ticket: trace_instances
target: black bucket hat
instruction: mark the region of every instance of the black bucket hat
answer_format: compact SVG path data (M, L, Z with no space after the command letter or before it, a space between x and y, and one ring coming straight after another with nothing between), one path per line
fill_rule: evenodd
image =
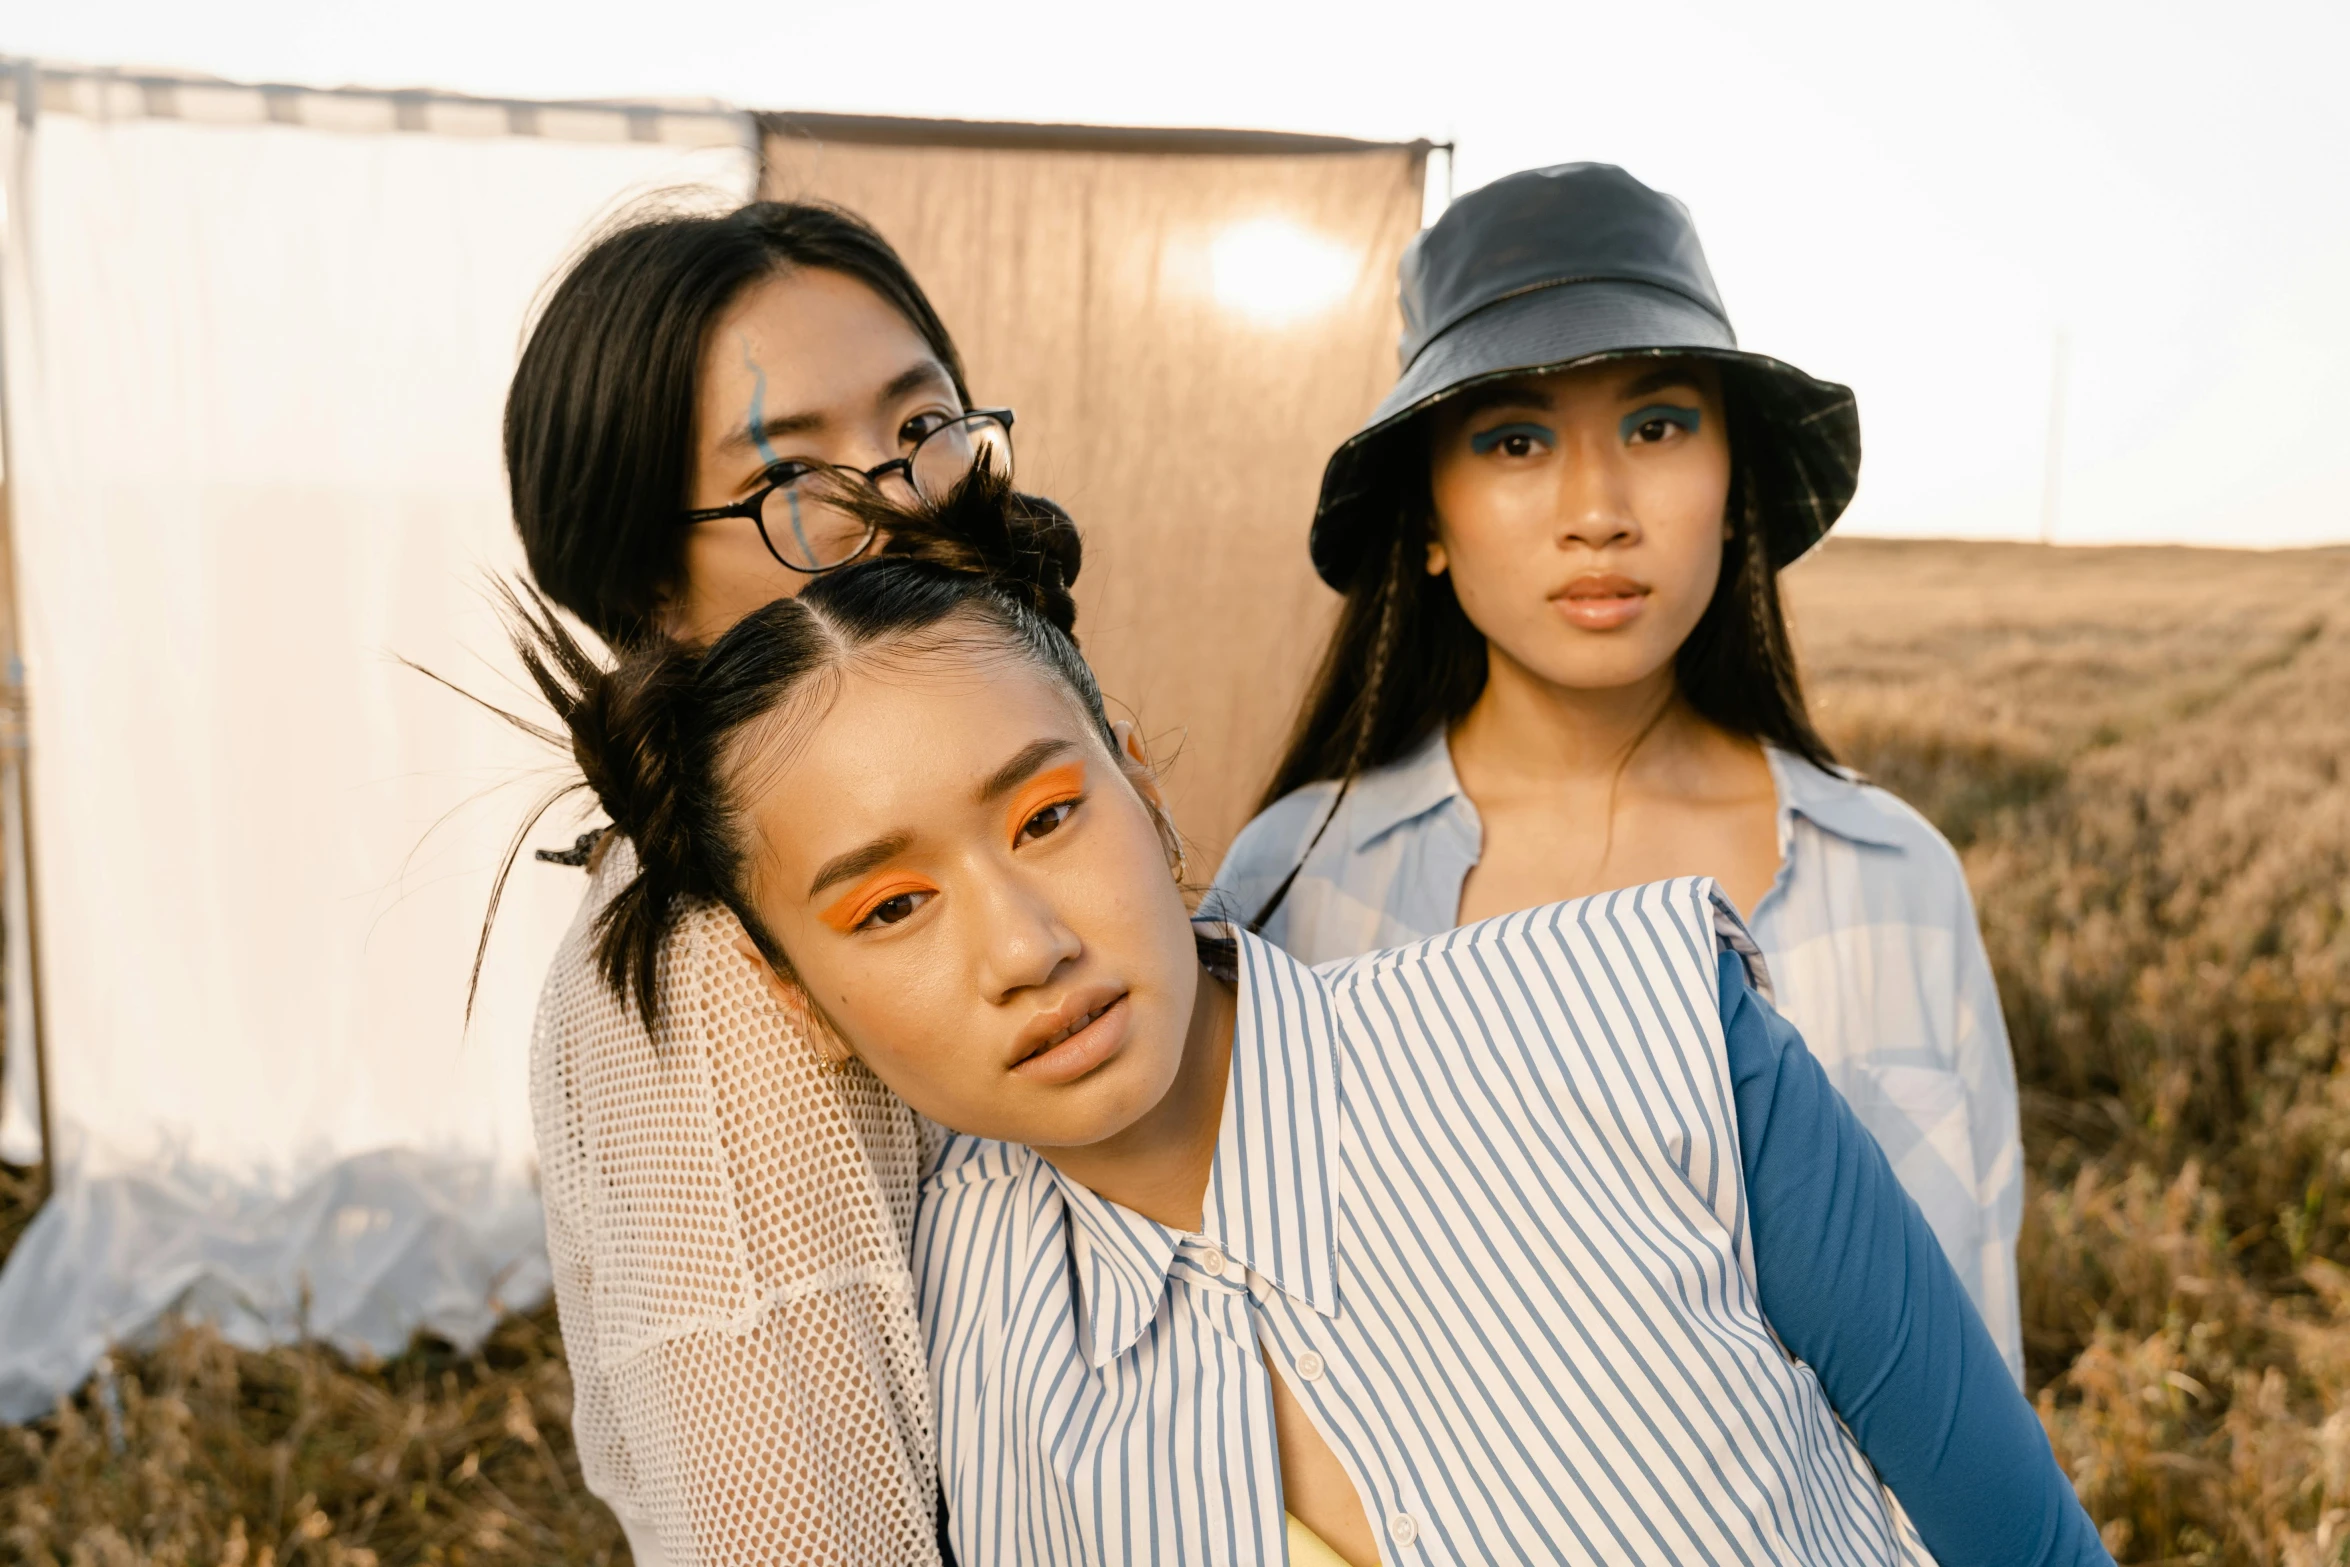
M1460 198L1407 248L1398 272L1404 327L1399 381L1367 423L1335 452L1326 468L1309 547L1318 574L1343 592L1395 513L1380 504L1384 449L1433 404L1480 382L1616 358L1700 356L1722 363L1727 397L1768 434L1767 449L1737 453L1753 482L1772 565L1793 562L1825 534L1850 502L1857 483L1861 447L1853 392L1774 359L1740 351L1686 207L1612 165L1578 162L1513 174Z

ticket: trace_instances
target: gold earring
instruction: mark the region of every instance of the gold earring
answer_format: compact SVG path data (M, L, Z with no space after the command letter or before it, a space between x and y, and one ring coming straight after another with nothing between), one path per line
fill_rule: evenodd
M1163 810L1157 805L1146 801L1164 850L1169 854L1172 874L1179 887L1183 884L1188 867L1187 848L1183 836Z

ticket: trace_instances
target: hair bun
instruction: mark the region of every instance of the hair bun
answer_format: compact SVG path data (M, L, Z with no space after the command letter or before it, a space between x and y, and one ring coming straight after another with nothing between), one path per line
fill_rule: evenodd
M582 779L542 801L539 811L584 784L636 851L637 873L595 917L598 966L616 994L634 1001L648 1030L654 1029L660 949L683 900L721 896L696 833L689 778L697 746L688 718L702 654L658 636L640 644L612 667L583 645L534 587L497 582L502 617L522 666L560 722L554 730L488 702L480 704L532 736L569 747ZM474 965L473 986L477 988L490 931L511 868L537 811L511 843L495 878Z
M884 532L882 558L915 559L984 577L1073 639L1076 612L1073 590L1083 561L1082 536L1068 513L1051 500L1014 490L1008 479L982 464L939 501L904 508L877 497L857 499L853 505Z

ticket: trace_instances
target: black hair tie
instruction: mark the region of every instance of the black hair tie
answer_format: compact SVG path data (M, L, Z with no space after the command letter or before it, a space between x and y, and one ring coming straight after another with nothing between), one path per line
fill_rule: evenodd
M580 833L569 849L552 849L542 848L535 851L535 859L541 862L580 868L587 867L598 844L611 827L606 826Z

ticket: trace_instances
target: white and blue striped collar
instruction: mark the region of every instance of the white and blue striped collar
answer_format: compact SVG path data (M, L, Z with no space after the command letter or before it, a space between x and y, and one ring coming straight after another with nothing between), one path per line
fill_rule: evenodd
M1315 973L1266 941L1239 933L1240 964L1234 1042L1218 1144L1197 1236L1174 1230L1117 1205L1053 1171L1067 1206L1080 1338L1088 1363L1098 1369L1131 1348L1157 1314L1179 1254L1188 1243L1204 1239L1272 1285L1327 1317L1335 1314L1336 1152L1338 1109L1336 1029L1328 998Z

